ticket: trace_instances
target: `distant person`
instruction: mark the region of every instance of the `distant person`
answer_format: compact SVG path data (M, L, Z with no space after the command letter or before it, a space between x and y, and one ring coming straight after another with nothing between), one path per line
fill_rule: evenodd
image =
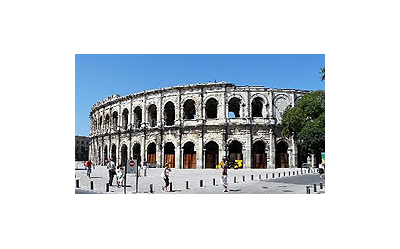
M86 163L87 173L87 175L90 179L91 169L92 163L89 159Z
M112 186L113 178L116 173L115 170L115 164L113 160L109 160L107 167L109 171L109 186Z
M123 187L124 177L124 166L120 165L117 168L116 173L117 181L117 185L119 189L122 185Z
M319 165L318 171L320 179L322 179L322 177L325 172L323 163L321 162Z
M143 176L146 177L147 175L147 163L145 160L143 163Z
M163 177L165 184L162 188L163 191L166 192L167 192L167 191L169 184L169 175L170 171L171 171L169 167L169 163L166 163L161 175Z

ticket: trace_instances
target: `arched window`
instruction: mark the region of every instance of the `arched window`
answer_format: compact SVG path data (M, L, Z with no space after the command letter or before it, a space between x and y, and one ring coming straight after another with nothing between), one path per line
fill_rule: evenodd
M169 126L174 125L175 119L175 108L174 104L170 101L165 105L164 112L165 125Z
M157 109L155 105L153 104L149 106L148 111L148 119L150 127L155 127L157 124Z
M110 119L109 114L106 114L105 123L106 128L110 127L109 126Z
M135 128L139 128L141 127L142 119L142 110L138 105L134 110L134 126Z
M128 128L128 116L129 112L128 109L125 108L123 112L123 123L122 125L125 130Z
M212 98L211 98L207 100L206 105L206 118L217 118L218 108L218 101L216 99Z
M243 160L242 148L242 144L239 142L235 140L236 141L231 142L229 146L229 159L232 160Z
M229 118L236 118L240 117L240 106L241 102L239 98L234 97L230 99L228 105L228 114Z
M119 112L115 111L113 113L113 127L116 128L118 124L118 113Z
M157 163L156 162L156 144L154 143L150 143L147 148L147 162L153 164Z
M137 162L140 163L141 161L141 148L139 143L135 143L133 146L132 151L132 159L137 159Z
M184 119L195 119L196 112L195 107L195 102L191 99L187 99L189 100L186 100L183 107L184 111L184 116L183 114Z
M102 127L102 116L100 116L99 123L99 131Z
M256 97L252 102L252 117L262 117L263 109L263 101L261 97Z

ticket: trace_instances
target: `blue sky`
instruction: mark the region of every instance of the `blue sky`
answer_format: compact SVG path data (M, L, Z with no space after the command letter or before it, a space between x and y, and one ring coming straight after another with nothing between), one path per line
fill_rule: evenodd
M215 80L228 82L237 85L260 85L270 88L285 88L305 90L325 90L325 84L319 80L319 69L325 65L325 55L75 55L75 134L89 136L89 112L93 104L113 94L127 95L133 93L162 87L194 83L202 83Z

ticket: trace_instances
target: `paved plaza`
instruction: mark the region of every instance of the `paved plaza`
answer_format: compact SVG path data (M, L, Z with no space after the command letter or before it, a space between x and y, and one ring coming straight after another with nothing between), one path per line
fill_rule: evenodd
M228 188L229 192L223 193L221 183L221 171L214 169L172 169L170 175L170 181L172 184L172 192L163 192L162 189L164 182L161 176L162 168L151 168L147 170L147 177L139 176L138 187L138 193L150 193L150 184L153 184L153 191L155 194L306 194L306 186L311 186L311 194L325 192L325 177L321 180L317 173L308 173L308 170L296 168L292 169L237 169L228 169ZM109 194L124 193L124 187L118 188L116 185L116 177L114 177L113 184L106 193L106 184L108 181L108 169L104 166L96 166L92 171L91 178L87 177L83 165L78 165L75 170L76 179L79 179L79 188L76 188L76 193L105 193ZM133 174L127 174L127 194L135 193L136 183L136 176ZM90 190L90 181L93 181L93 190ZM314 188L313 184L317 184L317 192L314 192ZM199 187L201 179L203 182L203 187ZM186 181L188 181L189 189L186 189ZM323 188L319 189L322 181Z

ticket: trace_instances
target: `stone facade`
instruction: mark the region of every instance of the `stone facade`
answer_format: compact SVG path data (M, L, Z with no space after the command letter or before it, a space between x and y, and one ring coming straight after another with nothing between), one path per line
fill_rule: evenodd
M75 136L75 161L84 161L88 160L89 154L89 144L90 138L85 136Z
M105 159L113 158L118 164L125 164L126 160L131 157L159 166L168 161L176 168L215 168L215 164L225 156L243 160L243 168L263 168L296 167L298 163L298 153L292 139L287 139L281 136L281 118L286 106L294 106L298 99L307 92L293 89L272 89L261 86L236 86L232 83L218 82L219 83L196 84L171 87L136 93L125 96L114 95L93 105L90 114L90 146L89 150L90 158L95 164L104 164Z

